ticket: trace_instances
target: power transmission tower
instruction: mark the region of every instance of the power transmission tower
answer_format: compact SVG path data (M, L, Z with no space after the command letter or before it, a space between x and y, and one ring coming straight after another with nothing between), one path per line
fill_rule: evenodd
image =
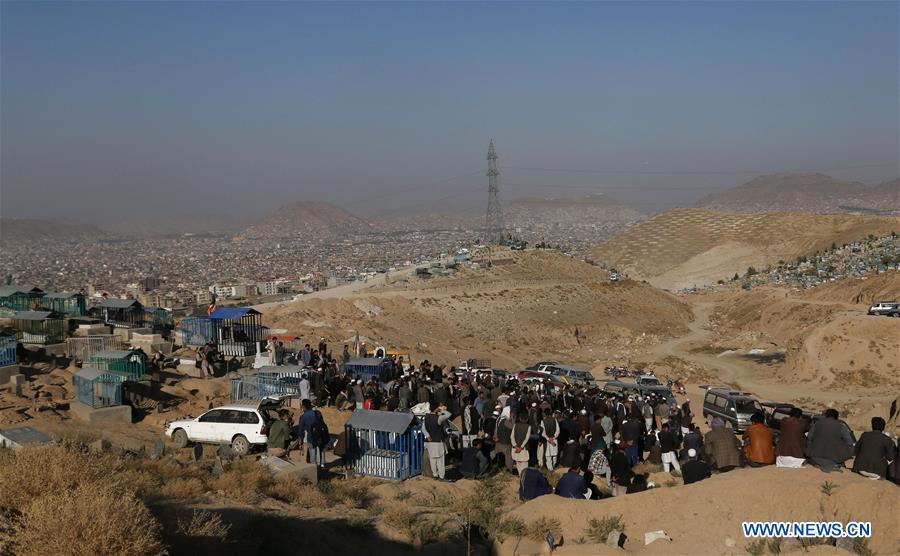
M486 216L485 239L486 243L498 243L504 240L504 225L501 205L499 199L499 180L500 174L497 164L498 159L494 145L493 140L491 139L487 156L488 164L488 170L487 175L489 179L489 198Z

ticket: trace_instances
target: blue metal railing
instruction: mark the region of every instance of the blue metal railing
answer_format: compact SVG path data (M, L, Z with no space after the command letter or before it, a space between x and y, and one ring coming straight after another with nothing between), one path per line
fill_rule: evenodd
M270 396L300 395L300 388L301 372L266 372L230 379L230 397L232 402L249 399L258 399Z
M2 335L0 338L0 367L16 364L17 360L16 348L17 340L15 336Z
M400 434L392 432L354 428L350 425L346 425L347 449L347 464L355 474L369 476L389 480L404 480L420 474L422 469L424 450L424 437L417 425L412 426L405 432Z

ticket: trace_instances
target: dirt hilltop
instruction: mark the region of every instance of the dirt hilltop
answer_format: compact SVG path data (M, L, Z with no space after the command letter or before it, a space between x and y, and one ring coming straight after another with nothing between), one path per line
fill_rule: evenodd
M497 367L521 368L541 359L566 356L582 363L592 362L591 353L584 350L641 339L670 337L684 332L691 313L689 307L676 297L644 283L632 281L610 282L608 273L583 262L554 251L505 252L494 256L492 268L463 268L454 276L410 280L362 290L338 299L314 299L266 305L265 324L310 337L327 336L332 342L352 340L356 332L378 344L410 351L414 357L452 364L467 357L491 354Z

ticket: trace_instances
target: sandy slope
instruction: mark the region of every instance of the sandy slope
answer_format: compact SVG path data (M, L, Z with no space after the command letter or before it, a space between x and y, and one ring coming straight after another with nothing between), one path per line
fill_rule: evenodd
M511 512L529 522L544 516L558 518L562 524L566 542L555 554L589 554L606 553L607 547L575 544L583 536L591 518L621 515L625 523L626 551L653 554L742 554L749 541L742 536L741 521L872 521L873 531L870 547L880 554L896 554L900 548L900 499L896 486L871 481L849 472L826 474L811 468L792 470L771 467L759 469L743 469L720 475L693 485L683 485L598 501L567 500L551 495L537 498ZM673 540L660 541L644 546L644 533L663 529ZM825 480L837 485L831 497L821 493L821 487ZM503 554L529 553L515 550L515 542L510 541L504 544Z

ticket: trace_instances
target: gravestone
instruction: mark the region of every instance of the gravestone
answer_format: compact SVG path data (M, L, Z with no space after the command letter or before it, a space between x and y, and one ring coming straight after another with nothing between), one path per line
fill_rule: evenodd
M198 443L194 445L193 452L194 459L197 461L201 460L203 455L203 445L199 443Z
M153 445L150 452L150 460L157 460L161 458L165 453L165 443L161 440L157 439Z

